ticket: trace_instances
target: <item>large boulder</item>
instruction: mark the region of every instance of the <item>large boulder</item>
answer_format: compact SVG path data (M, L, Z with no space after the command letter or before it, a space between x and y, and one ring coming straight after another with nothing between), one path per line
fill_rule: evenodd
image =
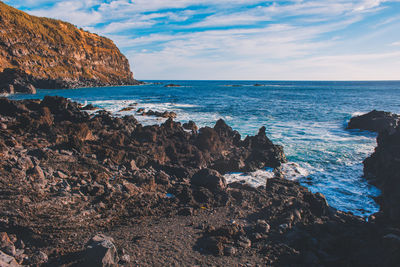
M106 236L102 234L99 234L95 236L88 242L86 251L85 252L85 266L98 266L107 267L118 266L119 259L116 247L113 243L114 242L113 238Z
M391 221L395 221L400 222L400 208L398 204L400 200L400 125L399 127L400 116L389 112L379 111L374 110L366 114L352 118L348 125L347 129L358 129L378 132L377 145L374 152L371 156L364 160L364 176L372 183L382 190L382 195L380 200L382 215Z
M191 184L197 186L204 187L212 191L222 191L226 189L226 183L225 179L218 171L210 169L203 169L198 172L192 176L191 180Z
M369 113L351 118L348 124L347 129L357 129L371 131L376 132L380 132L393 129L399 124L400 116L392 113L388 112L374 110Z
M8 68L3 70L0 74L0 93L12 94L15 93L36 94L36 88L32 85L33 80L31 76L27 74L22 71L15 69L10 69Z
M377 140L378 145L375 149L374 153L364 161L364 176L374 184L382 190L382 196L381 209L387 217L392 220L400 222L400 163L400 128L398 127L388 131L384 131L379 134Z

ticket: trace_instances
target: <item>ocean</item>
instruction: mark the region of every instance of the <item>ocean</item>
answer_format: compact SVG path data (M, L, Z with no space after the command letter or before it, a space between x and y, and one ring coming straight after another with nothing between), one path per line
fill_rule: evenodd
M268 136L274 143L283 145L289 162L283 166L287 179L297 180L313 192L320 192L325 195L330 205L340 210L351 212L360 216L367 216L379 210L373 198L381 194L377 188L368 184L364 178L362 161L372 153L376 144L376 133L345 129L348 121L352 116L368 112L374 109L400 113L400 82L327 82L257 81L147 81L147 85L118 87L89 88L62 90L38 90L37 95L13 95L11 99L42 98L46 95L57 95L66 97L83 104L90 103L110 111L117 116L134 115L144 124L162 123L164 119L140 116L136 116L136 109L141 108L156 111L173 111L177 113L177 121L186 122L192 119L199 126L213 126L218 119L222 118L234 129L241 133L243 137L256 134L261 126L266 126ZM270 168L252 173L234 173L226 175L226 179L230 182L239 180L256 186L265 184L265 179L273 176ZM122 112L119 110L134 104L134 110ZM182 87L163 87L170 83L177 84Z

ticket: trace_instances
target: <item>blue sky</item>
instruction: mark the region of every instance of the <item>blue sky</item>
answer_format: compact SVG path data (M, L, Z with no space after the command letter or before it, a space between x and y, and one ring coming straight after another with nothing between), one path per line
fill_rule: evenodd
M61 0L6 0L4 2L34 15L58 18L72 23L87 30L111 38L128 58L135 76L138 79L255 80L400 80L400 1L370 0L354 1L350 0L322 1L303 0L281 1L235 0Z

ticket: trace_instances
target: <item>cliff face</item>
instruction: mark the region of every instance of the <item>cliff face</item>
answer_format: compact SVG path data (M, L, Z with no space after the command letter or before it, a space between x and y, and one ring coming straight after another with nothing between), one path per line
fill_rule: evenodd
M136 84L127 59L111 40L77 28L72 24L57 20L32 16L0 2L0 73L7 69L17 70L12 76L18 75L22 72L24 77L29 77L29 81L35 86L41 88L73 88L87 86L125 85ZM10 75L8 70L7 75L0 75L0 85L4 91L6 87L4 84L13 84L8 80Z

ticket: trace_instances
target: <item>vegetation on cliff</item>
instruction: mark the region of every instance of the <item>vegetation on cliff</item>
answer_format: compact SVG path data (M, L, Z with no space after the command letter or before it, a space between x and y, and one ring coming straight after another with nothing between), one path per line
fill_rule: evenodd
M111 40L77 28L72 24L58 20L32 16L0 2L0 73L7 69L15 69L23 72L32 77L34 86L45 88L70 88L86 86L125 85L137 83L134 79L127 59Z

